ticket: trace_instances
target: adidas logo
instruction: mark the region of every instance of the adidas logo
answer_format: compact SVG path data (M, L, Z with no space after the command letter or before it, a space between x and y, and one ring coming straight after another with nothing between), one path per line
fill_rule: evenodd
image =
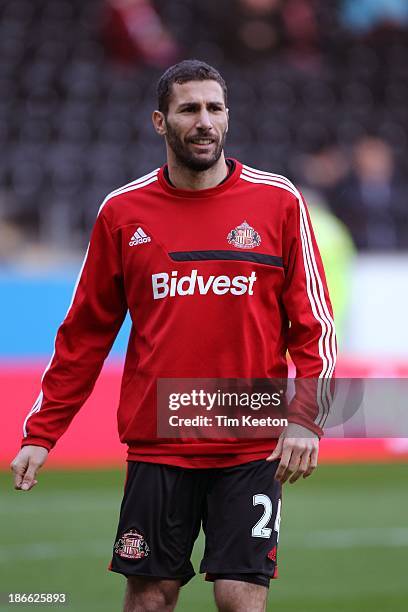
M150 242L151 238L144 232L142 228L139 227L133 235L129 243L129 246L133 246L141 244Z

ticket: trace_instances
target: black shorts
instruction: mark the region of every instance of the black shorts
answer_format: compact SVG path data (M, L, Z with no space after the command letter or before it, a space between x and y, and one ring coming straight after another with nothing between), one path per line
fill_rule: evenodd
M127 576L135 575L160 579L179 579L183 585L195 575L190 559L194 543L202 525L205 533L205 550L199 572L205 572L207 581L221 578L246 581L268 586L271 578L276 577L276 555L279 533L281 494L281 485L273 478L279 461L271 462L260 460L228 468L188 469L159 464L138 462L128 462L128 472L113 555L109 569Z

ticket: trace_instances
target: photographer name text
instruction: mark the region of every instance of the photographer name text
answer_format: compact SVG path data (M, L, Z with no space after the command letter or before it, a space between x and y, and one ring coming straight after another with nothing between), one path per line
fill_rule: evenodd
M172 427L202 427L206 428L215 427L286 427L288 424L288 420L284 418L277 418L269 417L259 418L248 415L243 415L239 417L229 417L225 415L216 415L213 417L199 415L189 418L173 415L169 417L169 425Z

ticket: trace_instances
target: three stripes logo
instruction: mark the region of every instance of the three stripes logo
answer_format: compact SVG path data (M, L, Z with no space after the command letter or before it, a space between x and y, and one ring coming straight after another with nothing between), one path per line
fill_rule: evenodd
M133 235L129 243L129 246L134 246L142 244L151 242L151 238L144 232L142 228L139 227Z

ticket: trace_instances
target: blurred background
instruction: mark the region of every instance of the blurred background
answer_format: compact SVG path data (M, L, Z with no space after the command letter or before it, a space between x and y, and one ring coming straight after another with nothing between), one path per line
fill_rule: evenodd
M231 124L225 153L259 169L284 174L300 187L308 200L332 295L339 334L339 376L408 377L408 327L406 320L408 295L408 0L57 0L0 0L0 381L2 393L0 466L6 468L19 445L21 423L38 394L40 377L51 354L56 329L64 317L97 211L106 193L164 163L164 144L152 129L150 115L156 104L155 81L171 63L194 56L218 67L228 83ZM274 588L275 600L283 610L402 610L408 593L401 569L407 562L408 524L399 511L406 493L408 441L404 439L374 440L330 440L322 444L322 468L313 485L303 484L289 492L287 579ZM73 591L76 611L93 609L94 582L78 587L84 568L95 567L95 581L100 579L100 564L106 564L106 535L113 538L122 472L96 470L84 476L68 472L43 473L44 485L18 506L5 473L1 474L0 512L8 519L0 536L0 589L17 588L15 567L22 567L26 588L38 589L32 563L45 564L53 587L64 590L63 571ZM115 414L122 363L129 327L126 321L92 397L49 459L54 468L123 466L125 454L117 440ZM98 584L105 599L96 610L112 610L118 601L119 577L113 577ZM209 587L199 582L187 592L182 609L213 609L202 600ZM311 539L302 530L305 511L314 518ZM288 589L291 580L301 585L302 601ZM98 444L90 443L89 431L97 421ZM39 527L37 535L27 528L27 517ZM27 547L16 544L16 532L24 535ZM338 586L346 580L351 594L347 597ZM79 512L86 522L78 527ZM50 569L49 560L60 562Z

